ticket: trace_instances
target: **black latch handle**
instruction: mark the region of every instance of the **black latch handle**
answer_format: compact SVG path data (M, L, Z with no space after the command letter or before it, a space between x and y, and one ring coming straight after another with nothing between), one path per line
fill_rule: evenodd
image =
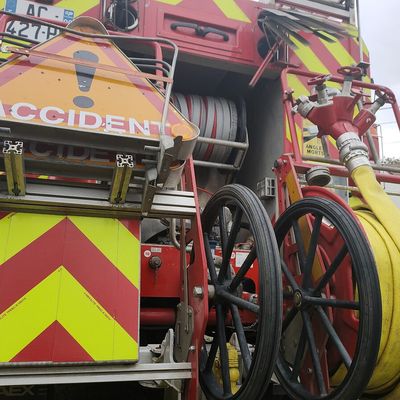
M201 36L204 37L210 33L221 36L225 42L229 40L229 37L227 33L221 30L215 28L209 27L205 27L201 29L201 33L197 33Z
M198 29L200 29L199 25L194 23L180 22L175 22L171 24L171 28L172 30L176 30L179 28L187 28L195 30L196 34L197 34Z
M225 42L229 40L229 38L228 34L221 30L211 27L202 27L197 24L193 23L183 22L175 22L171 24L171 28L172 30L176 30L179 28L187 28L192 29L194 30L196 35L201 37L205 37L210 33L221 36Z

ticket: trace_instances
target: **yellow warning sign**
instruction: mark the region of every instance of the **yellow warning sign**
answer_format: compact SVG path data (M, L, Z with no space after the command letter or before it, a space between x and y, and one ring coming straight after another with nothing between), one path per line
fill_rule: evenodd
M324 152L323 147L321 141L322 140L317 137L311 138L313 139L307 140L305 138L303 146L303 154L307 156L322 157L324 157Z
M324 151L322 143L320 138L318 138L318 128L307 121L304 121L303 130L303 155L305 156L320 157L324 157Z
M153 75L140 72L113 42L107 39L92 39L66 32L50 40L31 49L10 49L19 56L0 68L0 120L72 129L83 131L94 131L98 133L115 133L121 135L145 137L159 137L164 103L164 97L147 79ZM197 136L196 128L170 105L165 133L173 136L178 131L184 138L191 140ZM157 80L170 82L170 78L157 76ZM184 126L186 129L173 129L177 126Z

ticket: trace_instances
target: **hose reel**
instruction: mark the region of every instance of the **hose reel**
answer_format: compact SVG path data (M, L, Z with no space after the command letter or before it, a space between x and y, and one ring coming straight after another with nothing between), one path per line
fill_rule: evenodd
M314 124L318 126L320 135L331 135L336 141L340 158L359 190L362 198L355 201L353 208L366 233L371 245L375 258L380 282L382 301L382 333L378 358L372 377L366 389L367 393L383 398L386 393L393 389L400 379L400 361L398 355L400 351L400 316L399 305L400 299L397 293L400 286L400 271L398 267L400 256L400 211L385 192L376 178L370 164L367 145L363 144L360 138L368 130L375 120L375 112L386 103L395 104L394 96L388 89L386 93L377 92L378 98L369 106L361 109L354 118L354 108L364 93L352 89L352 81L360 78L360 68L344 67L337 71L345 77L341 93L327 101L325 82L330 80L331 76L322 76L311 79L308 83L316 86L316 101L312 101L312 97L301 96L297 102L295 110Z
M244 151L239 161L235 159L239 150L228 145L230 143L242 143L247 144L246 111L244 101L240 100L237 105L234 101L219 97L202 96L194 95L185 95L178 93L172 94L172 101L179 111L192 122L200 128L200 139L195 148L193 155L195 160L201 160L206 162L224 164L233 164L239 167L246 152ZM202 142L201 138L208 139Z

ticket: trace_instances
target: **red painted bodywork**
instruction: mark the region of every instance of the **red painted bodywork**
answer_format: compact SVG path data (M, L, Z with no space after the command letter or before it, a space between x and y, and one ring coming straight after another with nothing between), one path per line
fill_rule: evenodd
M237 20L226 16L213 0L183 0L177 5L169 4L155 0L141 0L131 6L137 11L139 18L139 25L133 30L126 33L120 32L121 35L144 36L158 38L167 38L172 40L179 46L181 53L191 55L193 59L212 60L218 60L233 65L239 65L243 67L253 67L253 70L261 65L263 61L257 50L258 42L264 35L257 25L257 18L263 7L261 3L249 0L235 0L236 4L248 18L250 22ZM220 34L211 33L204 36L197 35L193 28L181 27L174 29L170 26L177 23L195 24L201 28L212 28L218 30L229 38L225 41ZM102 21L102 7L99 0L99 4L80 14L93 17ZM358 49L353 39L345 41L345 47L351 49L352 53L357 54ZM292 65L302 65L291 51L287 62ZM6 21L15 17L3 16L0 19L0 31L4 31ZM277 5L288 5L291 1L283 0L278 0ZM306 38L311 39L312 47L319 46L318 41L313 41L311 35ZM62 0L55 0L52 4L56 6ZM105 0L107 9L111 2L110 0ZM107 28L112 31L112 26L106 23ZM57 22L58 25L65 26L65 23ZM332 58L329 52L326 52L328 57ZM42 19L47 22L56 22ZM314 10L319 8L317 4ZM337 62L333 59L332 64Z
M165 298L177 298L181 289L181 285L178 280L173 281L170 276L178 276L180 273L179 250L171 245L141 244L141 297L154 298L160 297ZM250 252L247 250L234 250L231 260L231 265L234 270L240 269L240 259L241 255L246 255ZM257 291L258 289L258 283L257 262L248 272L248 277L253 280ZM156 256L161 258L162 264L160 268L154 269L150 267L150 262L151 258ZM221 250L218 248L214 251L217 256L221 256ZM187 253L187 260L189 263L190 257L190 252Z
M227 19L220 9L211 1L185 0L179 6L175 6L154 1L147 1L144 21L142 23L144 27L144 35L152 37L166 37L174 41L179 47L182 52L203 58L225 60L230 63L236 63L252 65L258 65L262 60L257 52L257 42L263 35L255 24ZM223 40L221 36L210 34L205 37L201 37L195 34L194 29L184 28L171 29L171 24L181 22L194 24L204 27L210 27L218 29L228 36L228 41ZM260 6L256 3L246 0L237 0L236 2L252 22L256 21Z

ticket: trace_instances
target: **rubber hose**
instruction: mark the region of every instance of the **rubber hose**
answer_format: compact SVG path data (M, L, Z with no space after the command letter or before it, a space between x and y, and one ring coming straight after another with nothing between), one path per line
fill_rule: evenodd
M384 399L381 400L396 400L400 399L400 384L396 386L394 390L392 390L389 394L382 398Z
M397 289L400 289L400 211L383 189L377 180L371 166L364 165L357 168L352 172L352 178L359 189L365 203L358 202L353 208L365 230L371 244L376 261L380 283L382 299L382 332L380 348L378 359L373 375L367 388L367 393L376 395L385 393L399 381L400 375L400 296ZM398 387L384 399L398 399L394 393L399 391Z
M385 192L380 184L379 184L371 167L363 165L357 168L353 171L352 176L364 199L374 214L382 225L387 231L394 241L400 252L400 211L389 196Z

